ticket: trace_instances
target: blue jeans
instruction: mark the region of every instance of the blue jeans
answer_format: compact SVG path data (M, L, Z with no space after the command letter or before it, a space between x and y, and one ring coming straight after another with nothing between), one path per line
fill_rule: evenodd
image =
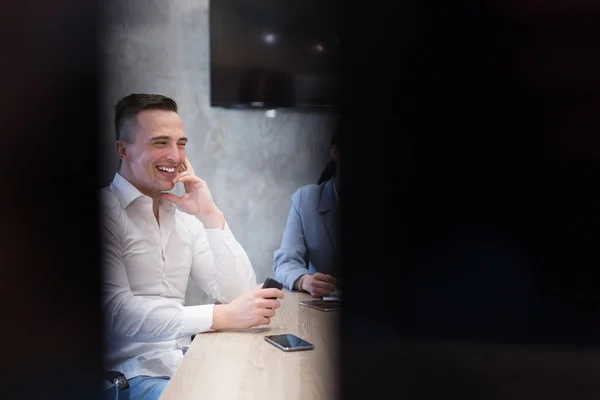
M161 394L169 382L169 377L137 376L128 380L130 388L130 400L158 400Z

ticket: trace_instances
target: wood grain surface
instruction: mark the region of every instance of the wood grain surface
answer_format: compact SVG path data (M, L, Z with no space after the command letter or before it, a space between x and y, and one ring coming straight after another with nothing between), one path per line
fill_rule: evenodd
M303 293L285 291L281 307L269 326L240 331L224 331L205 333L196 336L184 359L161 396L161 400L207 399L216 400L224 399L299 400L334 400L338 398L338 344L339 312L322 312L299 305L300 300L311 300L310 295ZM285 352L264 341L264 335L291 333L314 344L315 349L307 351Z

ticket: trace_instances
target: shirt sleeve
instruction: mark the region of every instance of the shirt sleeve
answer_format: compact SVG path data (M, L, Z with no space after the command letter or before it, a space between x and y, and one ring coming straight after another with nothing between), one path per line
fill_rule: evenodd
M205 229L201 222L195 218L196 241L191 273L192 280L206 293L214 299L223 303L228 303L243 293L255 288L257 284L255 272L245 251L241 245L235 238L226 221L224 229Z
M117 208L104 213L102 224L102 263L103 273L101 289L102 295L102 306L105 319L105 328L109 337L115 337L122 341L155 342L177 339L209 330L212 325L214 305L184 306L173 300L162 298L150 298L134 295L131 290L123 261L122 232L126 221Z
M274 254L274 270L275 278L283 284L286 288L291 290L300 277L309 272L306 261L307 249L302 221L299 210L302 197L302 190L298 189L292 196L292 203L287 220L280 247Z

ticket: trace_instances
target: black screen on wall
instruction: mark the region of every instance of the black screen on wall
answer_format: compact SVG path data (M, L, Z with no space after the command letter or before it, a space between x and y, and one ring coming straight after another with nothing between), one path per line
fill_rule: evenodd
M300 108L313 108L332 107L337 104L337 86L339 43L334 0L215 0L210 2L210 61L211 105L221 107L277 108L281 107Z

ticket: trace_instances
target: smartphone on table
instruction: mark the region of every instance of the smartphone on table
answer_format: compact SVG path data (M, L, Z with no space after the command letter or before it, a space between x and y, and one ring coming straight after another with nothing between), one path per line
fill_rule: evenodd
M310 350L314 349L314 345L305 340L300 338L295 335L291 334L281 334L277 335L273 335L265 336L265 340L276 347L286 352L306 350Z
M303 301L300 301L300 305L310 308L325 312L336 311L341 308L341 301L336 301L314 300L307 300Z

